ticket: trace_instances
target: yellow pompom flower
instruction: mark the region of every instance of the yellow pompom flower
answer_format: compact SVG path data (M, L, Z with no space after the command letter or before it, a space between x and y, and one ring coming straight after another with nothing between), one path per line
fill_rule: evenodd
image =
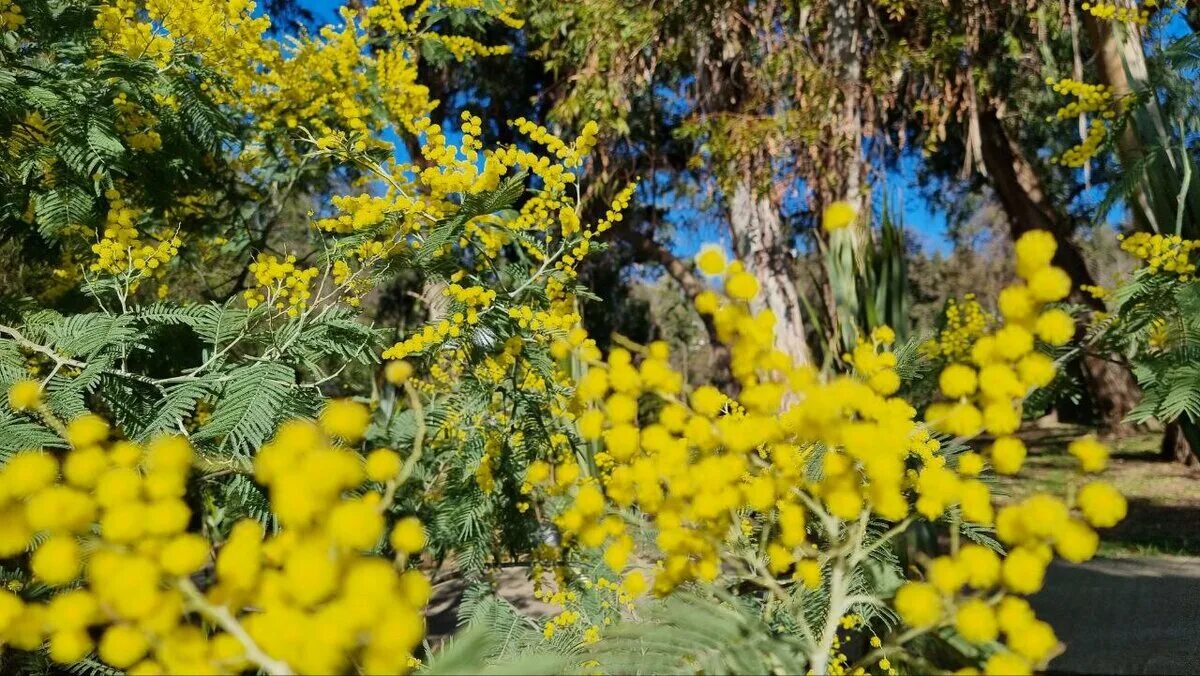
M1089 435L1072 441L1068 446L1068 452L1079 460L1082 471L1089 473L1100 473L1107 467L1108 453L1107 447L1093 436Z
M985 431L996 436L1011 434L1018 430L1021 420L1021 411L1010 403L1004 402L994 402L986 406L982 412Z
M604 421L604 414L596 410L590 410L583 413L579 418L577 422L580 435L582 439L589 441L594 441L600 439L603 431Z
M966 572L955 558L947 556L939 556L932 561L927 572L928 581L942 593L949 596L954 594L966 584Z
M643 573L639 571L631 571L623 580L621 584L622 590L631 597L636 597L641 595L647 588L647 582Z
M11 386L8 393L9 403L14 412L35 409L42 405L42 392L40 384L33 380L18 381Z
M992 505L990 492L986 484L978 480L963 481L961 492L961 508L963 517L967 522L989 525L994 521L994 509Z
M359 499L343 501L334 506L329 515L328 529L331 539L337 544L352 550L365 551L374 548L383 532L384 528L383 518L373 502Z
M1061 268L1050 266L1036 271L1029 279L1029 288L1032 295L1036 300L1043 302L1054 302L1062 300L1070 293L1071 285L1070 277Z
M42 451L30 450L20 452L10 457L4 468L7 492L16 497L26 497L35 493L55 480L58 472L58 464L52 456Z
M195 534L188 533L179 535L173 538L164 545L159 555L159 563L166 572L172 575L179 576L189 575L201 569L208 562L210 547L207 539Z
M144 632L133 625L125 624L116 624L107 629L101 639L99 646L99 656L107 663L118 668L123 669L131 666L138 662L147 652L149 648L149 642Z
M1057 248L1057 243L1054 237L1050 232L1043 230L1033 230L1022 235L1017 241L1014 246L1017 262L1017 268L1018 274L1027 279L1035 272L1050 265Z
M848 202L844 201L837 201L825 208L822 218L822 227L827 231L832 231L844 228L852 224L855 220L857 216L856 209Z
M721 249L712 245L708 245L701 248L700 252L696 255L696 264L703 273L707 275L719 275L724 273L727 265L725 255Z
M1028 676L1032 674L1032 668L1028 661L1021 657L1010 652L998 652L989 657L984 666L984 673L988 676Z
M884 396L889 396L898 391L901 385L901 381L898 373L895 369L885 368L871 375L868 380L869 387L877 393Z
M1012 324L1004 326L995 333L994 353L1007 361L1015 361L1032 351L1034 346L1033 335L1030 331L1019 325Z
M814 590L820 587L822 576L820 563L815 559L803 559L796 564L795 576L807 589Z
M958 632L967 640L974 643L986 643L996 640L999 630L994 610L985 602L979 599L971 599L959 606L955 618L955 626Z
M958 456L958 464L957 468L960 474L967 476L978 476L982 471L984 467L984 458L979 454L972 451L967 451Z
M9 629L20 617L25 609L24 605L20 597L5 589L0 589L0 632L8 632Z
M1033 663L1039 663L1047 659L1058 644L1058 640L1052 628L1048 623L1039 620L1027 624L1021 631L1007 634L1006 642L1009 648L1017 654Z
M62 535L52 537L42 543L34 553L31 562L32 570L37 577L49 585L56 586L67 584L77 577L81 568L81 558L80 547L73 536Z
M965 364L953 363L944 368L939 377L939 383L942 393L949 398L957 398L973 394L976 390L978 382L975 370Z
M53 661L62 664L69 664L79 661L93 649L93 643L87 632L81 628L77 629L55 631L50 637L48 654Z
M389 383L397 386L401 385L411 377L414 369L410 363L404 360L394 360L388 362L385 368L385 377Z
M63 463L63 474L68 483L79 488L90 488L94 487L101 474L107 469L108 457L100 447L96 446L75 450L68 454Z
M419 518L409 516L402 519L396 523L391 532L389 540L395 550L402 553L411 555L421 550L426 545L426 536L424 528Z
M1061 557L1068 561L1075 563L1081 563L1089 560L1095 556L1099 543L1099 536L1085 524L1072 518L1058 530L1055 539L1055 548Z
M993 550L978 544L969 543L962 546L957 555L958 560L967 574L967 584L976 589L987 589L995 585L1000 578L1001 562L999 557Z
M1027 452L1025 445L1020 439L1013 437L1000 437L990 447L990 454L992 465L998 474L1011 475L1018 473L1023 465Z
M726 399L724 395L714 387L709 385L705 385L695 389L692 393L691 398L691 407L699 414L711 418L717 416L720 412L725 403Z
M1001 314L1008 321L1020 322L1030 318L1035 310L1035 301L1027 288L1019 283L1003 289L998 296L997 304Z
M1092 526L1100 528L1107 528L1115 525L1125 518L1127 511L1127 504L1125 498L1109 483L1102 481L1093 481L1083 486L1079 491L1077 498L1078 505L1084 516Z
M1053 381L1056 374L1056 369L1053 359L1046 355L1039 352L1031 352L1020 359L1017 365L1017 371L1021 384L1027 387L1045 387Z
M1043 312L1037 319L1035 326L1035 331L1039 338L1046 343L1053 346L1059 346L1064 345L1071 340L1075 333L1075 325L1072 316L1062 309L1055 308Z
M99 443L107 439L109 431L109 425L101 418L93 414L86 414L73 420L67 425L66 436L69 443L76 448L81 448Z
M322 411L319 418L322 429L327 433L353 443L361 439L365 433L370 420L370 413L365 405L348 399L331 400Z
M1032 607L1026 599L1015 596L1004 596L996 608L997 618L1001 630L1007 634L1017 633L1037 620Z
M752 274L745 272L738 272L729 276L725 284L726 293L733 299L744 301L748 301L754 298L758 294L759 288L759 282Z
M373 451L366 457L366 474L370 480L382 483L389 481L397 477L402 467L402 461L400 455L391 449L380 448Z
M1037 553L1025 547L1017 547L1011 551L1005 559L1002 568L1002 577L1006 588L1018 594L1031 594L1040 590L1043 585L1046 563Z
M924 628L934 626L942 616L942 598L936 587L929 583L921 582L906 582L897 591L893 603L895 608L905 623L914 628Z

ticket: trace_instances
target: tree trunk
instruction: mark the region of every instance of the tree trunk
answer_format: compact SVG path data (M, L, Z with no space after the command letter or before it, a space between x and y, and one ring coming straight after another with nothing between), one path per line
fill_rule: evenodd
M989 106L979 111L982 159L994 190L1008 217L1011 235L1014 240L1029 230L1041 229L1051 232L1059 245L1053 262L1066 271L1073 282L1072 301L1084 303L1097 310L1103 310L1102 303L1079 290L1080 285L1094 285L1094 281L1078 248L1071 238L1071 227L1060 213L1050 205L1036 170L1010 140L996 110ZM1083 375L1103 426L1110 431L1122 431L1124 417L1137 403L1140 391L1131 373L1121 365L1089 354L1080 361Z
M1196 424L1182 418L1165 426L1161 447L1161 456L1163 460L1170 462L1178 462L1190 465L1200 464L1200 428Z
M834 186L833 198L849 202L861 213L866 203L862 182L864 164L863 157L863 124L861 46L860 32L863 22L859 15L860 0L842 0L832 4L829 33L831 65L839 74L839 84L842 91L842 105L836 131L841 140L835 151L838 156L835 166L827 168L841 179L841 186Z
M729 203L729 216L735 251L750 273L758 279L761 287L758 301L759 306L770 310L775 316L775 347L790 356L797 365L809 365L813 361L808 347L797 283L794 274L792 237L786 232L777 210L769 196L757 194L747 179L736 181Z

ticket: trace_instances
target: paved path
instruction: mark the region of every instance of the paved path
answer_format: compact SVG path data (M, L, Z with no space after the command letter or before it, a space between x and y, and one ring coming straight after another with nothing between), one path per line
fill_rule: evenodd
M1200 558L1168 557L1164 558L1099 559L1080 565L1055 563L1048 572L1045 590L1031 600L1039 615L1052 624L1068 650L1050 664L1050 671L1064 673L1175 674L1200 674Z

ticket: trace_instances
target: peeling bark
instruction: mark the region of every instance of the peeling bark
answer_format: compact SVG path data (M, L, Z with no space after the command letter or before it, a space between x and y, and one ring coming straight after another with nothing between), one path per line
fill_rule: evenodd
M797 283L794 274L792 237L785 230L777 208L769 196L755 193L748 180L738 180L729 199L729 216L735 251L750 273L758 279L761 288L757 303L762 307L770 310L775 316L775 347L789 355L797 365L808 365L812 363L811 353L808 347Z

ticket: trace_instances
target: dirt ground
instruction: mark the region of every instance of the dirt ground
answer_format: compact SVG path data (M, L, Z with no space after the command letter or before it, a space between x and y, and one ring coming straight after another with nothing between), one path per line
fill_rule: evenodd
M1101 557L1200 555L1200 469L1160 460L1158 456L1159 433L1145 433L1108 441L1113 452L1109 469L1103 477L1114 484L1128 498L1129 514L1120 525L1102 532ZM1023 430L1021 435L1031 451L1025 467L1016 478L1004 478L999 481L999 490L1008 501L1041 491L1062 495L1068 481L1078 481L1077 461L1066 452L1066 444L1087 431L1074 426L1056 425Z

